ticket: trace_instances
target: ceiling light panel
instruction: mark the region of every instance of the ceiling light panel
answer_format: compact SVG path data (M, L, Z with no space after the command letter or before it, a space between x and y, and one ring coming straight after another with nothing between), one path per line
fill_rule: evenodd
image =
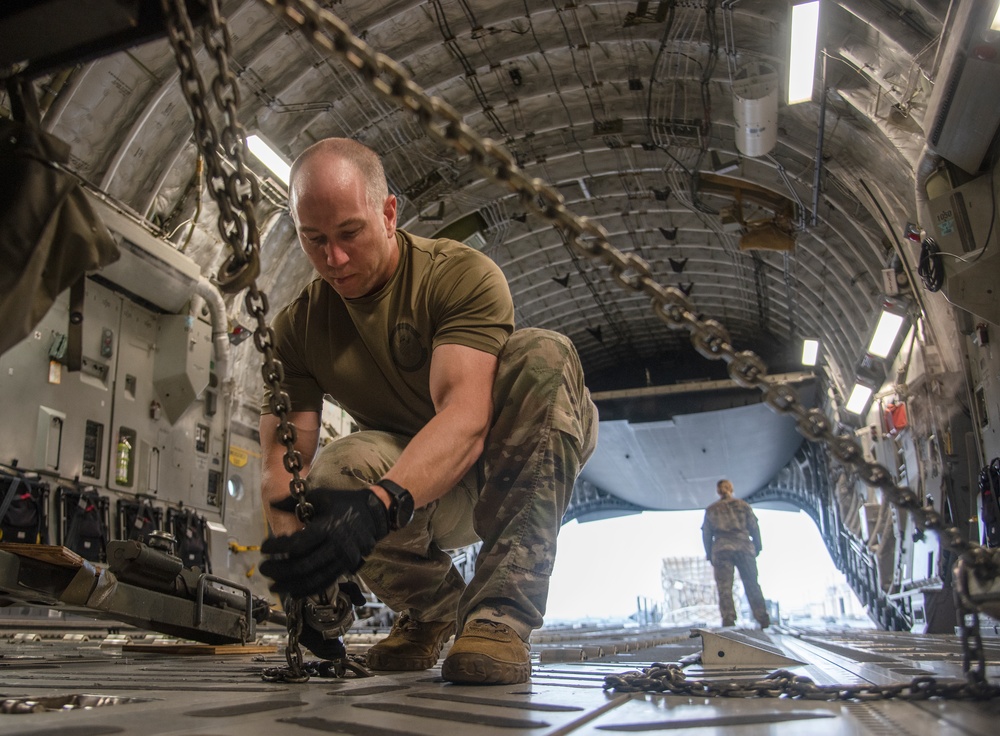
M887 358L904 323L904 317L884 310L880 317L868 348L869 354L879 358Z
M819 341L814 339L803 339L803 345L801 363L806 366L813 366L817 365L819 346Z
M246 144L251 153L283 183L287 186L289 182L290 166L265 140L258 135L251 135L246 138Z
M790 55L788 69L787 101L789 105L812 100L814 84L819 15L819 0L811 2L801 3L793 6L790 36Z
M872 389L860 384L855 384L850 397L846 405L847 411L859 415L863 412L868 402L872 395Z

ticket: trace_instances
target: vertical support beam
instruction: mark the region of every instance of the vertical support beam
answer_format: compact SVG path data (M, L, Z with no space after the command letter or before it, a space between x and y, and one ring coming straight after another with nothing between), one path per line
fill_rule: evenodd
M827 53L825 47L821 53L822 62L821 73L821 89L817 143L815 157L813 192L813 203L810 224L814 228L818 223L818 212L820 197L821 176L823 165L823 149L825 129L825 120L827 93Z

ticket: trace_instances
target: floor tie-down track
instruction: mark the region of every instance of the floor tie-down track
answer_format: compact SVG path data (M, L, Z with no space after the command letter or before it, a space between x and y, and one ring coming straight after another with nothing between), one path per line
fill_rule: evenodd
M462 736L604 734L675 731L695 736L737 729L747 736L872 735L930 736L943 733L976 736L995 736L1000 701L904 700L848 701L777 698L702 697L644 692L624 693L605 690L605 677L647 667L654 662L691 662L683 668L688 679L722 683L759 680L778 668L821 684L889 686L925 676L955 680L962 679L962 649L956 637L858 630L811 632L789 630L625 628L545 628L532 636L533 670L531 681L522 685L485 687L451 685L441 680L439 667L416 673L379 673L372 679L313 679L304 684L268 683L260 679L263 670L283 663L284 628L253 619L264 615L251 598L228 592L207 577L172 579L174 562L142 559L140 547L111 548L119 558L105 571L55 548L34 547L29 554L0 550L0 603L42 606L108 618L202 642L250 641L277 645L264 657L260 648L233 647L226 657L184 656L205 652L137 631L105 635L108 627L65 622L66 634L41 617L22 621L0 617L0 732L7 736L137 733L153 736L182 733L210 733L220 736L303 736L311 732L379 736ZM995 632L983 627L989 678L1000 677L1000 645ZM347 637L348 652L361 654L384 633L352 628ZM134 576L165 590L152 590L120 579ZM165 592L173 583L184 595ZM139 565L130 572L122 559Z
M604 690L605 676L644 667L655 661L679 661L699 652L704 634L692 639L688 629L543 629L534 636L532 681L514 686L456 686L441 681L439 667L412 673L380 673L368 679L312 679L304 684L266 683L259 678L263 668L283 663L283 655L207 657L182 656L169 644L161 653L136 653L93 635L84 643L47 634L39 641L17 639L0 628L0 732L6 736L136 733L152 736L186 733L220 736L304 736L327 733L361 736L550 736L664 733L706 736L722 733L744 736L937 736L995 736L1000 703L939 700L851 702L800 700L785 698L712 698L646 693L620 693ZM749 662L760 653L739 651L744 646L804 663L784 666L819 683L902 682L921 672L939 677L961 677L961 653L954 638L868 631L712 630L706 643L726 648L725 666L712 663L685 667L689 676L709 680L758 679L772 668L772 662ZM379 635L354 629L347 637L348 650L362 651ZM996 639L986 641L991 676L996 677L1000 648ZM263 624L257 637L281 644L285 631Z

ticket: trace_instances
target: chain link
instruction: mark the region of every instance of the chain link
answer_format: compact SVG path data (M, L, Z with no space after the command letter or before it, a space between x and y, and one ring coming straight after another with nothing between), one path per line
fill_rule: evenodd
M680 663L653 663L649 668L605 677L604 689L619 692L655 692L698 697L778 697L830 701L866 701L891 699L916 700L939 698L970 700L983 700L1000 696L1000 686L959 679L943 680L930 676L915 677L909 683L888 686L868 685L818 685L808 677L797 675L787 670L777 670L758 681L722 681L688 680Z
M270 682L281 682L295 684L307 682L312 676L326 678L347 678L349 671L356 678L372 677L372 673L367 669L365 659L352 654L333 660L316 660L304 663L298 640L302 632L304 602L300 599L288 599L286 603L288 641L285 651L287 667L265 668L261 674L262 680Z
M285 604L287 639L285 650L287 668L267 668L260 674L263 680L271 682L303 683L309 680L310 674L304 669L302 651L298 643L303 624L303 601L299 599L286 599Z
M209 107L205 82L197 66L194 29L184 0L161 0L167 26L168 36L179 66L181 86L193 117L195 143L206 165L208 190L219 210L219 232L230 252L215 278L221 290L234 293L247 289L244 304L247 311L256 321L253 337L256 348L262 355L262 377L270 392L270 409L279 421L277 437L286 448L282 463L291 476L289 488L296 501L296 517L304 523L311 517L312 507L305 499L306 483L300 473L304 465L295 445L297 434L287 417L291 401L282 388L284 370L274 351L274 335L267 322L268 300L256 283L260 268L260 246L255 207L259 199L259 191L245 164L245 134L238 117L240 97L237 81L230 69L231 41L227 25L220 12L218 0L201 0L209 10L209 20L201 31L206 50L215 63L211 94L223 117L223 129L217 129ZM301 625L302 600L294 600L288 605L288 641L285 652L289 667L287 682L305 681L309 678L302 668L302 654L298 642ZM233 170L227 173L225 164L227 160Z
M996 558L988 556L982 547L970 551L968 556L959 559L955 566L954 581L955 585L954 592L957 608L960 616L959 627L963 657L963 668L966 672L986 670L986 658L982 641L978 611L968 598L969 592L968 588L970 575L975 574L977 569L969 560L975 557L986 557L985 561L980 563L978 570L989 569L992 579L996 579L1000 573L996 568ZM985 684L984 678L979 684Z
M373 677L372 672L367 669L364 658L356 655L349 655L345 658L334 660L314 660L301 663L302 677L293 676L287 668L267 668L262 672L261 677L266 682L280 682L296 684L306 682L310 677L331 678L345 678L351 675L355 678L362 678Z
M256 181L248 175L244 160L245 145L243 132L238 120L239 89L228 63L231 44L227 26L219 11L218 0L204 0L209 10L210 22L204 26L202 34L206 50L216 62L217 74L211 85L211 96L223 115L224 125L220 133L214 122L208 105L209 93L198 69L194 44L195 32L183 0L161 0L167 21L168 35L179 65L181 85L193 117L195 142L204 159L208 190L219 209L218 227L221 238L229 247L230 253L218 273L217 280L222 291L237 292L251 284L259 273L259 246L254 205L259 199ZM227 173L223 156L233 167L234 171Z

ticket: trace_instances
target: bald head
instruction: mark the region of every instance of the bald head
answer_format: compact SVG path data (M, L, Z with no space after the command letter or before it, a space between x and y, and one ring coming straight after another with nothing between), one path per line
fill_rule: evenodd
M301 248L320 276L344 299L355 299L370 295L388 283L398 264L400 253L396 233L396 198L388 193L383 169L378 157L373 151L355 141L344 139L327 139L309 147L293 164L290 180L289 205Z
M349 177L360 175L364 183L368 202L371 207L380 209L388 196L388 189L383 165L378 155L370 148L352 139L340 138L328 138L315 143L304 151L291 165L289 188L289 205L294 217L298 200L308 193L320 177L338 176Z

